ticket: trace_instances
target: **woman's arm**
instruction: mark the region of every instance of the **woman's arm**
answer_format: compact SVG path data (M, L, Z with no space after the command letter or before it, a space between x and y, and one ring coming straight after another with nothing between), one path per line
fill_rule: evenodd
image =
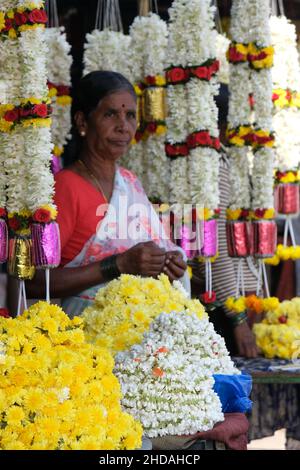
M72 268L57 268L51 270L50 283L50 291L51 297L56 298L72 296L77 294L89 288L107 281L101 270L101 261L84 266ZM165 250L160 248L153 242L147 242L138 244L121 254L117 255L116 260L119 273L137 274L145 276L149 276L156 277L162 272L165 262L166 255ZM27 281L26 285L27 293L29 298L45 298L45 275L43 270L37 270L33 281Z

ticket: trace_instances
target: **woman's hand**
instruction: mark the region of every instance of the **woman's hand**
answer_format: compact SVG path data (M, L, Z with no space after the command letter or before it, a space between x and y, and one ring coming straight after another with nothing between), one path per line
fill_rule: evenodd
M163 270L166 259L166 251L151 241L150 242L140 243L121 254L117 255L117 265L121 273L157 277Z
M187 265L183 259L182 253L178 251L171 251L166 253L166 258L165 265L163 269L164 273L169 277L170 282L172 282L181 278L184 274L187 268Z
M246 321L239 325L234 328L234 335L238 350L239 355L248 358L257 358L258 352L254 336Z

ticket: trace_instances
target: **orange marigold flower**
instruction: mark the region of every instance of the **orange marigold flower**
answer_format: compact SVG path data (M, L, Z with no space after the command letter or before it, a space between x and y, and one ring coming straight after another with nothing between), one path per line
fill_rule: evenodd
M163 377L164 373L164 372L161 368L157 367L156 367L154 368L153 368L152 372L155 377Z

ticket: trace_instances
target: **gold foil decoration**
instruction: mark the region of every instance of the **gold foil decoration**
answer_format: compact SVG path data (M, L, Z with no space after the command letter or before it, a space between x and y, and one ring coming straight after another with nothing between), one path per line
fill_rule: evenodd
M166 89L162 87L149 87L144 91L143 96L143 103L144 121L147 123L159 121L165 121L167 113L166 106Z
M31 280L34 276L35 272L35 268L32 263L32 242L30 238L26 237L16 237L9 240L9 249L8 272L10 275L22 280Z
M143 114L143 103L142 96L138 96L137 99L137 112L136 117L137 125L137 129L141 129L140 128L142 124Z

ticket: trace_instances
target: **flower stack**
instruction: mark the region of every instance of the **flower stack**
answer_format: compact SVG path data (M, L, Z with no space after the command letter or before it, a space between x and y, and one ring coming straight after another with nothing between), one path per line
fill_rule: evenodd
M52 116L52 124L51 128L52 140L54 146L51 167L53 173L56 174L62 167L60 157L67 142L70 137L71 123L71 104L72 100L70 95L71 79L71 70L72 58L70 54L71 47L67 41L65 32L63 27L52 27L46 29L46 41L48 49L47 60L47 70L49 94L51 98Z
M94 304L84 310L83 315L85 332L87 340L101 346L107 347L113 354L129 348L133 345L141 342L143 333L148 330L151 322L163 311L167 313L174 311L179 312L184 311L193 312L200 318L206 315L203 307L199 301L194 299L190 299L178 280L172 287L166 275L161 274L158 279L146 278L129 275L123 275L118 279L111 282L97 293Z
M272 37L275 51L274 66L272 70L273 88L273 122L276 138L275 161L276 168L275 173L275 206L278 216L285 219L285 225L283 245L278 245L275 257L267 262L278 264L280 260L295 259L300 258L300 247L296 245L292 222L292 218L299 216L299 192L300 174L299 170L300 156L300 139L298 130L300 125L300 74L299 55L297 49L296 27L284 16L279 17L273 16L270 21ZM286 246L289 232L292 240L292 246Z
M114 361L106 349L86 344L82 327L82 320L76 317L71 321L59 307L39 301L21 316L15 319L0 317L0 368L1 372L0 395L0 450L133 450L141 447L142 426L120 408L121 390L117 379L113 374Z
M274 310L267 313L263 321L259 324L255 324L253 330L256 337L257 344L267 358L271 358L276 357L284 359L299 359L300 355L300 298L295 298L290 301L284 301Z
M9 247L9 273L22 280L31 278L34 272L32 263L39 268L48 268L57 266L60 261L60 245L58 227L55 221L56 209L53 203L53 179L49 166L52 148L50 127L51 123L50 115L51 109L47 85L46 60L47 52L44 31L47 18L42 1L20 1L8 2L10 7L4 14L4 23L0 32L2 50L6 48L12 58L7 68L2 71L5 89L4 102L1 106L0 126L1 130L1 144L5 148L4 163L7 185L6 189L8 220L11 236Z
M152 323L149 332L145 333L142 343L134 346L128 351L120 353L116 356L115 374L120 380L123 394L122 405L125 410L142 423L146 435L153 438L168 435L190 435L198 432L211 430L216 423L224 420L220 401L213 389L214 382L213 374L238 374L230 358L223 339L215 333L213 326L207 319L200 320L195 314L183 312L161 313Z

